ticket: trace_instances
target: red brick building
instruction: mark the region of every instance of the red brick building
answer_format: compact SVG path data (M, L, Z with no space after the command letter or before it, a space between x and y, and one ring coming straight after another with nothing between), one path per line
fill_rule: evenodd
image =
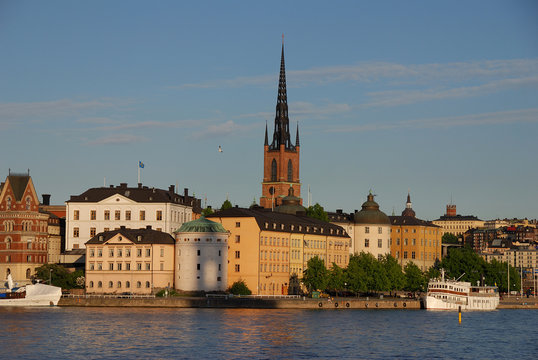
M30 281L31 276L35 273L35 268L47 263L48 215L39 211L39 201L31 177L27 174L14 174L10 172L4 183L0 184L0 278L5 278L10 271L15 282L22 284Z
M282 199L288 195L289 188L292 187L296 196L300 198L299 162L300 154L299 135L298 126L297 124L296 141L295 146L291 141L289 125L285 69L284 54L284 45L282 45L281 61L279 82L273 138L271 143L269 143L267 127L265 133L264 156L264 173L262 185L262 195L260 198L260 205L265 208L273 208L282 204Z

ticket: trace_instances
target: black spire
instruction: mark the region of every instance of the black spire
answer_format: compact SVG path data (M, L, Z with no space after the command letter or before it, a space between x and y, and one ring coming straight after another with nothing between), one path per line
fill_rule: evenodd
M284 44L282 41L282 47L280 71L276 109L275 124L272 144L271 144L270 148L275 150L280 148L281 144L285 145L285 149L292 149L296 148L292 144L290 139L289 128L288 108L287 101L286 79L285 72L284 49Z
M268 146L268 133L267 124L267 120L266 122L265 137L265 141L264 146Z
M296 138L296 142L295 146L298 146L296 147L300 146L299 136L299 132L298 121L297 123Z

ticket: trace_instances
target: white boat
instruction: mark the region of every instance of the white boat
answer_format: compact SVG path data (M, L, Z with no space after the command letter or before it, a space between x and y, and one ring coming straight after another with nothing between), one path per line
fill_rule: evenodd
M499 294L497 286L472 286L470 282L466 282L446 279L443 268L441 271L441 278L429 281L426 295L423 298L424 307L428 310L458 310L461 306L461 310L475 310L482 311L495 310L499 303Z
M7 284L7 288L0 292L0 306L57 306L62 294L60 287L42 284L41 283L31 284L19 287L14 287L11 275L8 275Z

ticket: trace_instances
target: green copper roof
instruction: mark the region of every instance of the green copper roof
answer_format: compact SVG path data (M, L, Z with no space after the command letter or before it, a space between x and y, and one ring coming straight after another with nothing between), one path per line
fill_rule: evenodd
M221 233L225 233L227 232L223 226L219 223L209 220L203 216L198 219L188 222L184 223L176 232L193 232L206 233L210 232Z

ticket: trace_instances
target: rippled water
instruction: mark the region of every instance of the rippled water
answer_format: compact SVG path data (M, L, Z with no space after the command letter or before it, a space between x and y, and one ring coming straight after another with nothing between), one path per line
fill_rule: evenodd
M36 309L0 308L0 358L19 358L32 359L55 358L87 359L160 358L204 358L307 359L311 358L360 359L414 358L433 359L437 358L458 359L537 359L536 330L538 315L537 310L501 310L483 313L475 312L463 313L462 325L458 324L458 313L391 310L368 311L360 310L288 310L216 309L82 308L52 308Z

